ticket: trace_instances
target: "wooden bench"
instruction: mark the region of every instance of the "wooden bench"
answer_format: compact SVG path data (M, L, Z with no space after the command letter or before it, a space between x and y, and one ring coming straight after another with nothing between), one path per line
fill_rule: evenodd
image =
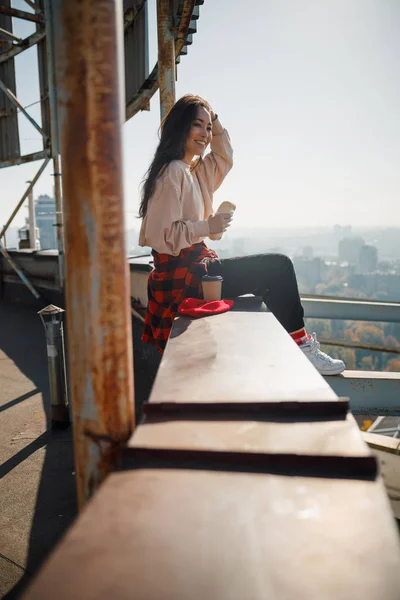
M398 600L400 561L398 536L376 464L349 412L347 399L339 399L270 313L237 311L199 320L177 318L146 411L146 416L123 452L120 471L110 475L43 569L25 597L30 600L63 599L209 600L347 600L358 598L365 600Z

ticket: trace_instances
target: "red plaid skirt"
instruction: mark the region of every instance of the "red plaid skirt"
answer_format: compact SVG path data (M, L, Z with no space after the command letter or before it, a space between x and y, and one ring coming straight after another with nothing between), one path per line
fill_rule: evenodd
M148 278L148 305L142 340L156 346L160 352L164 351L179 304L187 297L202 298L201 278L207 274L207 261L218 259L217 254L206 246L204 241L182 250L178 256L161 254L153 250L152 254L154 258L154 268Z

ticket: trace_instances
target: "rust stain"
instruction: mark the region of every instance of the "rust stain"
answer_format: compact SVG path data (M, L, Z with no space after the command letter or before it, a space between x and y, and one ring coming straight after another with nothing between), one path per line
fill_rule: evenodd
M175 103L175 43L172 31L172 21L171 4L169 0L157 0L157 18L158 40L158 57L159 79L161 117L162 120Z
M67 318L74 428L74 437L79 504L83 505L110 470L115 469L119 446L130 437L134 424L133 385L133 369L128 270L125 250L121 130L122 120L118 57L119 40L116 25L119 14L117 0L65 0L61 3L63 27L62 39L58 49L58 64L63 75L61 92L65 113L61 129L61 147L63 156L64 218L66 261Z

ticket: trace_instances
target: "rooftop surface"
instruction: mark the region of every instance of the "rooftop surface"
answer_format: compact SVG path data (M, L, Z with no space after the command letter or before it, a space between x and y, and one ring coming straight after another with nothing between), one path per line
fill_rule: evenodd
M17 597L73 520L76 512L74 469L71 430L52 431L48 426L50 400L49 396L44 328L34 306L2 302L0 306L0 598L13 599ZM147 396L151 386L153 369L146 379L143 375L152 357L147 355L135 357L136 370L143 376L136 379L136 401L141 404ZM385 419L385 426L391 426L398 421L398 417ZM139 332L134 329L135 347L139 349Z
M35 309L16 305L0 304L0 529L0 598L15 599L21 590L71 522L76 512L73 453L71 430L51 432L47 427L49 396L44 328Z

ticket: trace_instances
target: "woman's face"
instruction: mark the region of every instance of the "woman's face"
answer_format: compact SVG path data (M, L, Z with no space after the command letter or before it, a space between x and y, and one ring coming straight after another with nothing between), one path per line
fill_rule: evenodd
M203 107L199 106L197 110L196 118L192 122L186 142L185 147L185 159L191 161L194 156L202 155L210 142L212 138L212 125L210 113Z

